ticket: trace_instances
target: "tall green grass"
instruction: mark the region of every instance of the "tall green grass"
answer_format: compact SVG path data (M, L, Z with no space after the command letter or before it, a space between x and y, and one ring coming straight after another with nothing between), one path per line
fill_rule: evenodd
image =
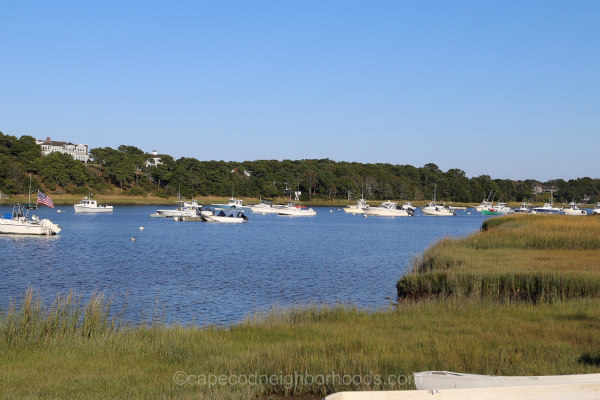
M451 299L404 303L389 310L367 311L348 306L306 306L257 314L229 327L197 327L167 326L160 323L136 326L113 323L110 316L88 331L82 322L89 304L81 304L74 310L52 313L28 294L27 299L0 317L0 329L3 339L0 344L0 392L6 398L80 398L263 399L299 396L318 398L339 390L381 390L414 388L411 372L425 370L454 370L473 373L519 375L557 374L598 372L598 344L600 340L600 299L586 299L534 306L526 303L508 303L504 305L495 302ZM180 385L173 380L177 370L189 376L212 375L276 376L275 380L249 384L206 385L195 381ZM363 376L361 381L343 383L334 376ZM330 382L307 382L306 376L331 376ZM366 382L365 377L380 377L380 382ZM63 328L43 330L43 326L58 326ZM300 380L286 380L288 376L301 376ZM103 305L101 315L107 316L107 308ZM8 319L19 321L17 329Z
M480 232L464 238L446 238L429 247L422 255L413 260L413 272L402 277L397 285L398 295L403 298L419 298L435 296L485 297L497 300L516 300L537 302L563 300L572 298L600 296L600 219L562 216L514 215L485 221Z

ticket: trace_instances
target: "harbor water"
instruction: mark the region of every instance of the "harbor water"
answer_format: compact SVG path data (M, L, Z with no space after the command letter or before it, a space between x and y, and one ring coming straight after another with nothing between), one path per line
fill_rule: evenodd
M29 287L49 306L56 296L73 290L84 298L99 290L112 300L114 311L125 307L125 319L135 324L158 313L168 322L226 325L240 320L252 312L308 304L351 304L363 308L385 308L395 296L395 284L402 274L410 270L411 258L418 255L433 242L445 236L463 236L478 230L485 218L478 213L459 212L453 217L427 217L423 216L388 218L347 214L337 208L314 208L319 213L313 217L289 217L248 213L249 221L244 224L213 224L198 222L176 222L171 219L149 218L157 206L117 206L112 214L75 214L72 207L58 206L55 210L44 207L33 211L42 218L48 218L62 227L60 234L52 237L0 235L0 263L2 267L0 286L0 306L5 310L11 300L20 301ZM11 210L7 207L0 207L2 215Z

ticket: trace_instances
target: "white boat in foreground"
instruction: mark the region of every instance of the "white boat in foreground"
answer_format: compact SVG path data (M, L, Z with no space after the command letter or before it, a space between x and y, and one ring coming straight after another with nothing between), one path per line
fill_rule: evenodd
M97 201L92 199L90 193L90 197L86 196L79 203L74 205L74 211L77 213L113 213L113 206L108 205L104 204L98 204Z
M600 215L600 202L598 203L597 203L595 207L592 211L591 214L594 215Z
M426 390L447 389L482 388L496 387L517 386L547 385L562 384L593 383L600 384L600 374L559 375L549 376L503 376L483 375L467 374L444 371L427 371L414 373L415 384L418 389Z
M596 400L600 398L600 383L574 383L572 384L554 384L538 386L518 386L457 389L421 390L377 391L369 391L339 392L327 396L324 400L452 400L553 400Z
M36 235L57 235L61 230L60 226L47 219L40 219L35 215L28 217L29 209L17 203L13 208L12 212L6 214L0 218L0 234Z
M365 215L372 216L400 217L407 217L412 215L412 213L397 206L396 202L387 201L382 203L377 207L371 207L365 210Z

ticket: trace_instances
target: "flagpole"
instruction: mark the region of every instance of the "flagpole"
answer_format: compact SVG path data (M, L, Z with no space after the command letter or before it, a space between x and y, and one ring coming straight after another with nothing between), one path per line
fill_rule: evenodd
M28 204L31 204L30 198L31 192L31 174L30 172L30 176L29 191L28 200Z

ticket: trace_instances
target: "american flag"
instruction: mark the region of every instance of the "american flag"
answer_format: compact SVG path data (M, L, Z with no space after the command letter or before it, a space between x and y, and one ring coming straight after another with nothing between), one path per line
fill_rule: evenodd
M45 195L45 194L38 190L37 201L37 202L45 205L49 207L54 208L54 205L52 199L48 196Z

